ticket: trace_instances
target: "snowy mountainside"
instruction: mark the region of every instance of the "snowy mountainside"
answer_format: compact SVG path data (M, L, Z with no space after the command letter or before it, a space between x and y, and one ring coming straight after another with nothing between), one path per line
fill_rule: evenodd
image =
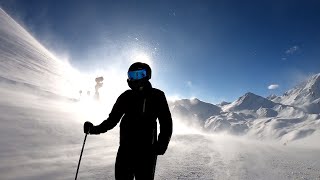
M67 64L57 60L55 56L45 48L22 27L0 8L0 79L0 83L5 83L7 87L9 85L22 88L26 91L42 93L46 92L66 96L70 95L66 89L73 89L71 84L73 71Z
M275 106L277 104L267 99L260 96L253 94L255 93L248 92L243 96L239 98L239 99L228 105L223 107L223 110L226 111L230 111L249 110L257 110L260 108L271 108Z
M312 76L306 81L302 83L294 88L284 93L284 95L271 99L275 102L281 103L283 104L290 105L302 108L303 109L307 112L316 114L320 113L320 73Z
M226 112L225 113L221 113L221 114L216 116L212 116L205 121L204 129L209 132L222 132L226 131L232 134L238 135L242 135L243 134L247 131L248 127L248 123L246 118L247 116L242 113Z
M197 122L201 124L203 124L206 119L213 115L218 115L222 111L221 108L215 105L198 100L200 99L195 98L193 99L186 99L178 100L173 102L169 102L169 106L173 114L174 115L178 115L181 117L188 118L186 119L191 119L195 122Z
M278 96L274 94L272 94L268 96L267 99L272 101L273 100L277 98Z
M1 96L0 101L1 124L0 131L0 154L1 162L0 169L1 179L54 179L54 178L48 174L58 168L54 163L58 161L63 162L66 158L57 154L61 151L67 156L76 152L75 146L77 139L81 132L81 129L75 129L70 133L70 129L79 126L79 122L72 120L77 117L72 116L70 106L66 106L62 103L50 100L45 95L52 95L62 92L60 82L65 82L63 76L63 68L62 63L58 62L49 51L48 51L25 30L0 8L0 92ZM56 174L55 179L62 179L62 175ZM65 175L70 179L72 177L66 171ZM75 166L70 162L68 166ZM72 161L76 161L76 157L74 157Z
M221 109L225 106L231 104L231 102L222 101L221 103L215 105L217 106L221 108Z
M0 129L0 157L1 161L0 168L1 179L20 179L29 180L52 179L72 179L74 176L84 135L82 131L83 122L87 120L93 121L96 119L102 119L98 114L96 109L89 111L87 106L69 101L69 89L72 97L73 76L74 70L66 64L58 59L45 48L22 27L0 8L0 112L1 116L0 120L1 124ZM113 160L107 160L110 153L113 157L118 143L117 138L112 133L107 137L109 152L102 152L106 165L111 166ZM92 138L90 143L85 146L95 150L102 149L103 143L99 145L92 143ZM107 139L101 136L95 138L102 142ZM94 162L101 161L101 157L93 160ZM84 177L80 169L80 173L84 179L92 179Z

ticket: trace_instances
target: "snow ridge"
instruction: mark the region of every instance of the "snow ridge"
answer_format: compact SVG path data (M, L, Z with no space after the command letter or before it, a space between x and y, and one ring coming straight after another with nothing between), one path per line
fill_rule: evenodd
M30 93L34 90L48 92L58 95L68 96L69 94L63 90L69 87L72 89L70 82L71 77L68 77L73 71L68 65L59 60L43 46L21 26L0 8L0 82L10 83L12 85L19 86L22 88L30 89Z
M274 101L277 102L288 105L292 105L303 109L307 112L309 113L316 114L320 113L320 103L319 105L320 97L320 73L312 76L306 81L302 83L294 88L288 91L282 96L275 98Z
M224 108L224 111L231 111L248 110L256 110L260 108L271 108L275 106L277 104L267 99L260 96L254 94L250 92L248 92L237 100Z

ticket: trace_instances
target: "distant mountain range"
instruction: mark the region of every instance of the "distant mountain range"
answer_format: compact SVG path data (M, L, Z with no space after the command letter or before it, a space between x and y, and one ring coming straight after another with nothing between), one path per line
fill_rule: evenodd
M317 131L320 131L320 74L315 74L301 84L286 92L281 96L272 95L266 98L260 96L250 92L247 93L232 103L225 102L215 105L209 103L203 102L198 99L184 99L175 101L169 103L173 116L181 119L185 122L192 124L196 123L204 130L208 132L226 132L237 135L246 135L261 139L279 139L285 141L289 141L302 138L312 134Z

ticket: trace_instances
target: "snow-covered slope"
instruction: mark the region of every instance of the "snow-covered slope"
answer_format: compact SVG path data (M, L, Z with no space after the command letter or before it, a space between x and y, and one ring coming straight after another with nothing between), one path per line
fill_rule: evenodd
M278 102L283 104L290 105L303 108L306 112L313 113L320 113L320 73L312 76L306 81L302 83L294 88L286 92L283 96L278 97L271 99L275 102Z
M8 85L10 84L20 88L24 88L25 91L40 93L48 92L65 96L69 96L71 91L74 89L72 82L75 71L66 64L56 59L54 55L45 48L22 27L18 24L1 9L0 10L0 83L3 82Z
M246 115L242 113L226 112L216 116L212 116L205 121L205 123L204 127L206 131L211 132L228 132L232 134L239 135L243 135L248 129L247 115Z
M201 101L199 99L195 98L193 99L184 99L172 102L168 102L171 110L174 115L177 115L183 118L190 119L201 124L203 124L206 119L213 115L218 115L222 111L221 108L212 104Z
M49 179L72 179L77 165L81 144L83 140L82 125L85 120L86 110L81 108L73 102L69 101L69 94L67 90L71 90L73 71L68 65L60 61L56 58L24 29L9 16L0 7L0 112L1 116L0 121L1 124L0 129L0 179L7 180L11 180L28 179L32 180ZM117 140L110 139L110 143L117 144Z
M223 110L226 111L231 111L250 110L257 110L260 108L271 108L275 106L277 104L267 99L260 96L254 94L250 92L248 92L237 100L230 104L223 107Z

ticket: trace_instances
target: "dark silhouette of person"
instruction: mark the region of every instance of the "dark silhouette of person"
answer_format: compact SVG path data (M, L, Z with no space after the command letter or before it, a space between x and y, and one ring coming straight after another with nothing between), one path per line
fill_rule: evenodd
M116 158L115 169L115 176L116 180L133 180L134 177L137 180L153 180L154 176L157 158L158 155L162 155L166 152L172 133L172 120L171 115L165 95L160 89L153 88L149 80L151 77L151 68L146 63L136 62L129 67L127 83L131 89L126 91L119 96L108 118L99 125L95 126L90 122L84 122L84 133L95 134L104 133L115 127L120 120L120 144ZM158 136L157 129L157 118L160 126L160 131Z
M82 91L83 90L79 90L79 94L80 94L78 101L79 100L81 99Z
M100 77L98 77L94 80L96 81L95 90L95 95L94 96L95 100L100 100L100 98L99 89L103 86L103 82L102 82L104 79L102 76Z

